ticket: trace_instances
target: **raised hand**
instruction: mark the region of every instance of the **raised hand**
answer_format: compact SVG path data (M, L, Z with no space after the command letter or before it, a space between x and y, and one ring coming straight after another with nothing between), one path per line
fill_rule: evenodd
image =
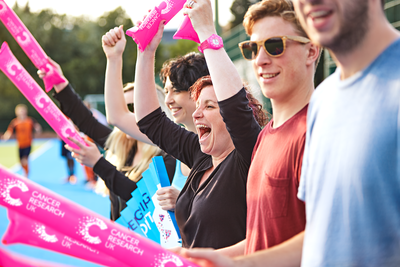
M211 4L211 0L188 0L184 6L183 13L188 15L194 28L198 35L201 41L203 41L209 37L213 34L216 34L213 18L213 13Z
M105 34L102 37L102 44L103 50L107 58L108 59L109 59L117 57L122 57L122 55L125 49L126 41L125 34L123 29L123 25L121 25L110 30Z
M57 71L60 75L60 76L66 81L58 84L55 84L54 87L55 91L58 93L64 89L68 84L69 83L68 81L63 74L62 70L60 65L49 57L48 58L48 59L51 64ZM46 70L42 69L38 69L37 73L40 79L43 79L47 74Z
M165 20L162 20L159 25L158 31L142 53L141 53L139 49L138 48L138 53L141 54L145 54L147 53L154 54L162 39L164 29L165 25L164 26ZM138 25L142 24L141 23L145 18L145 16L142 21L138 21Z

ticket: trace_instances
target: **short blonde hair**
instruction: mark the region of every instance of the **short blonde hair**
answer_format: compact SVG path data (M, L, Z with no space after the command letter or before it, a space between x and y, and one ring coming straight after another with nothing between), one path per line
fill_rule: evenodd
M15 108L15 112L17 112L17 110L22 109L28 110L27 105L23 104L18 104Z
M244 17L243 24L247 34L250 36L252 35L252 30L254 25L257 21L266 17L270 17L275 16L280 17L286 21L290 22L294 27L297 33L301 36L309 38L301 25L296 15L292 2L289 0L264 0L250 6Z

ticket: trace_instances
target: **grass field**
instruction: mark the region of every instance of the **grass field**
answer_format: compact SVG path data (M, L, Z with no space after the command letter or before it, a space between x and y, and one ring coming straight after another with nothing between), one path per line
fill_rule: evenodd
M8 168L12 167L19 162L18 148L17 144L15 140L11 140L4 142L5 141L0 142L0 164ZM39 139L37 139L33 141L31 153L38 149L42 145L48 140Z

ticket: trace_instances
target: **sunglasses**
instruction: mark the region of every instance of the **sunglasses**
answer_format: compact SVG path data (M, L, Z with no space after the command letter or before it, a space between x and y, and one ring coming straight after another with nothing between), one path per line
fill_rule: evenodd
M130 112L134 113L134 104L132 103L128 103L130 104L127 104L128 109Z
M275 37L271 37L267 39L258 41L245 41L238 44L240 49L243 56L246 60L252 60L256 58L260 50L261 45L267 54L272 57L278 57L283 55L285 51L286 47L286 41L291 40L305 44L311 41L307 38L299 36L277 36Z

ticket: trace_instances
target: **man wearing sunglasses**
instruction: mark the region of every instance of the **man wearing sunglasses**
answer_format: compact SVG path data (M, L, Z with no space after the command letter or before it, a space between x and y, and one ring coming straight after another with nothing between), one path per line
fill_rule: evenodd
M273 118L260 133L254 149L247 182L247 204L246 239L235 245L219 250L217 254L223 254L232 257L249 254L281 244L304 230L306 221L304 203L297 198L297 189L299 184L303 154L305 142L306 122L308 103L314 90L314 75L317 61L319 57L319 48L310 42L296 18L292 3L284 0L265 0L250 7L246 14L243 24L251 40L240 43L239 47L244 58L252 62L252 66L263 94L272 100ZM231 95L226 95L228 88L224 92L226 98L234 96L234 90ZM194 9L198 3L194 3Z
M187 251L187 257L199 257L210 266L301 266L309 267L320 266L400 266L399 246L400 234L400 98L400 34L388 23L383 10L384 0L294 0L297 14L302 24L313 41L329 49L338 67L335 73L328 78L318 87L311 100L308 113L307 138L298 197L306 202L307 226L306 231L283 243L270 249L233 261L210 251Z
M305 204L296 197L299 184L305 140L307 109L310 98L314 90L314 75L317 61L319 57L319 48L312 44L296 18L292 4L284 0L265 0L250 7L245 16L243 24L247 33L250 37L250 41L240 42L239 47L245 59L251 61L253 69L264 96L271 99L273 118L260 134L253 152L253 157L248 176L247 187L247 225L246 240L237 248L236 255L251 254L257 251L273 247L291 238L305 229ZM233 247L225 250L231 255Z

